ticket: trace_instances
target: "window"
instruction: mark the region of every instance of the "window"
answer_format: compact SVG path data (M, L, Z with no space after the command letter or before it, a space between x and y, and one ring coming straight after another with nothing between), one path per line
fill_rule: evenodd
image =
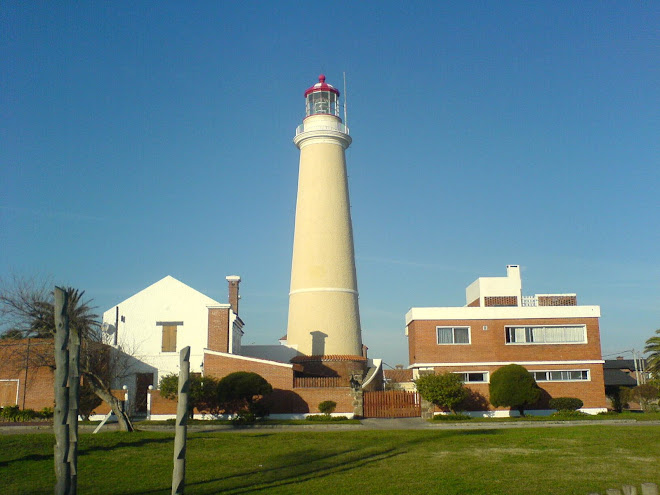
M177 352L177 330L178 326L182 326L184 322L156 322L156 326L162 326L162 345L161 352Z
M470 331L469 327L436 327L437 331L437 344L470 344Z
M459 375L460 375L463 382L466 383L488 383L488 372L454 372Z
M573 325L571 326L539 326L509 327L505 328L507 344L520 344L575 343L586 343L586 327L583 325Z
M537 382L571 381L589 381L589 370L552 370L550 371L531 371L534 377Z

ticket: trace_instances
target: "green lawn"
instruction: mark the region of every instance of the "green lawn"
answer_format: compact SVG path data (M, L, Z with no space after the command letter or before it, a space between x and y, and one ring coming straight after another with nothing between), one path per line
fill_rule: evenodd
M587 494L630 483L639 485L643 481L660 482L660 428L656 426L587 425L579 427L502 429L498 430L445 430L292 432L265 430L246 432L195 433L189 435L186 494L247 493L320 494L521 494ZM96 435L82 434L79 462L79 494L170 494L174 434L150 432L124 433L108 432ZM52 456L54 439L50 434L0 435L1 493L20 494L52 493L54 480Z

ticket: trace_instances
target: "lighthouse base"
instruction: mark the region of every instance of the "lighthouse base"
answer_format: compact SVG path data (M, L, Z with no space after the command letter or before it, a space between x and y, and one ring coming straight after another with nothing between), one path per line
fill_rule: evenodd
M351 380L361 380L365 375L367 371L367 358L361 356L351 355L322 355L318 356L297 356L291 359L292 363L302 365L303 371L299 372L299 376L318 377L337 377L342 384L350 385Z

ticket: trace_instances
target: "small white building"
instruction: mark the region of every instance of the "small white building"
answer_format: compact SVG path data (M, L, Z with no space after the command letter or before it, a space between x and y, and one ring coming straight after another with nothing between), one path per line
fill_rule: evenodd
M238 316L238 286L241 278L237 276L226 277L229 284L229 303L220 303L169 275L104 312L103 317L104 340L132 358L130 371L121 383L115 384L116 388L127 384L136 411L146 408L146 391L151 384L156 388L162 376L179 371L179 351L186 346L191 346L190 372L203 372L204 350L209 347L209 334L210 322L215 327L222 326L227 329L211 336L217 340L218 333L224 342L223 351L230 353L240 353L243 322Z

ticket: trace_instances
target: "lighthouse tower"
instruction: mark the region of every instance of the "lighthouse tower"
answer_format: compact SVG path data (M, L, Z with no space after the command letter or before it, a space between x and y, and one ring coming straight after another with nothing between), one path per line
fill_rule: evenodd
M324 361L363 361L356 272L345 155L345 151L352 142L349 131L339 116L339 91L325 82L325 75L320 75L318 83L305 91L306 115L301 125L297 128L294 143L300 150L299 172L288 317L287 344L297 350L301 358L305 356ZM323 355L329 359L320 359Z

